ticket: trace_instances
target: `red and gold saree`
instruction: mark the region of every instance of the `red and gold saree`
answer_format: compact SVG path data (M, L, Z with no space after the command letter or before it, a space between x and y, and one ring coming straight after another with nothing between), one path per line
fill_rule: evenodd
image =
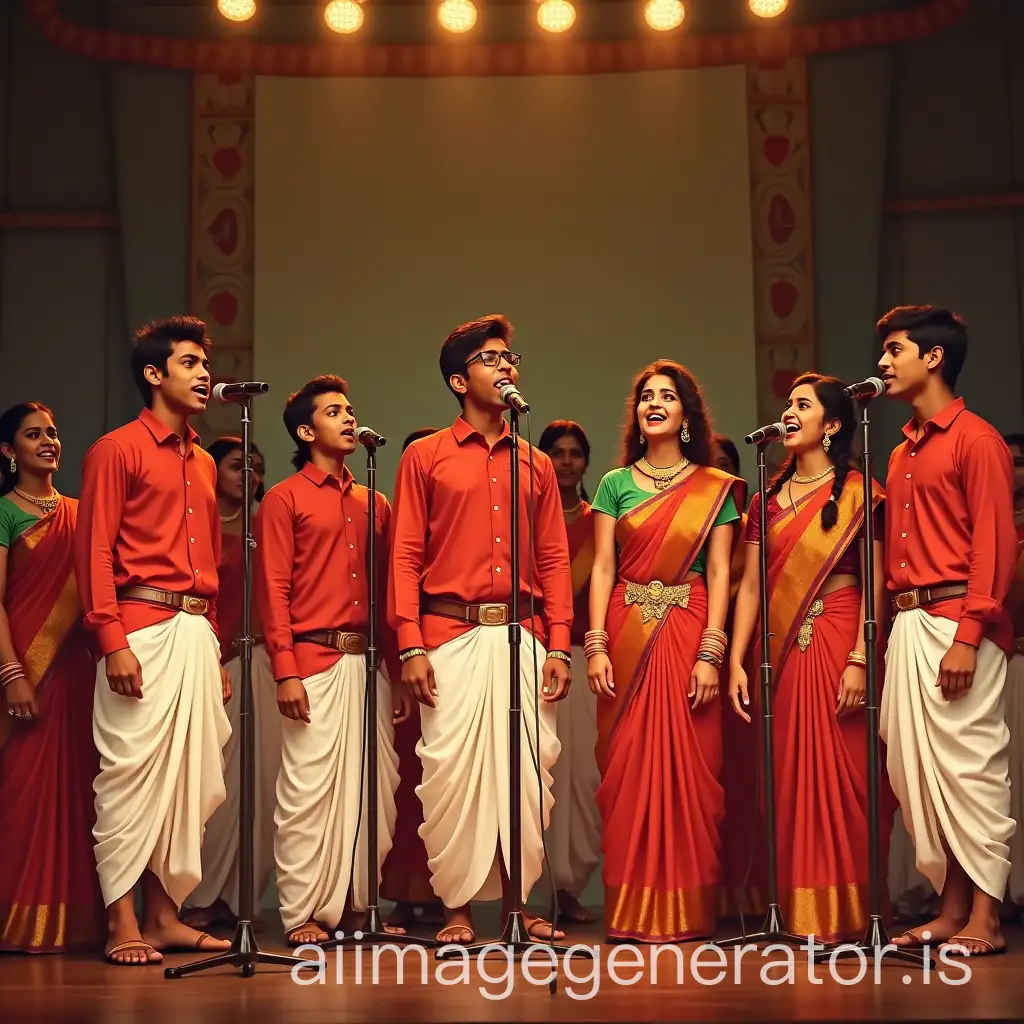
M849 652L855 648L861 628L861 587L853 584L819 597L822 586L854 544L859 567L859 541L865 517L862 474L850 471L838 500L838 522L827 532L821 524L821 510L832 495L829 482L797 501L795 509L781 509L776 502L768 508L768 596L774 688L773 702L779 899L788 930L829 942L860 937L866 927L869 902L866 715L861 707L837 718L836 707ZM892 822L895 806L883 772L880 823ZM887 864L889 827L881 827L881 865ZM872 512L877 515L884 493L875 485ZM751 691L760 684L755 676L750 676ZM758 512L756 498L750 512L752 519Z
M744 483L719 471L699 466L688 478L621 515L615 527L619 578L610 600L606 623L615 689L614 699L598 698L598 758L604 772L596 800L602 815L606 930L611 940L663 943L710 935L714 931L716 890L720 873L719 827L723 813L723 791L718 779L722 761L721 704L716 700L691 711L688 689L702 631L707 625L707 591L703 576L692 580L686 606L673 605L646 621L640 604L627 602L627 585L660 582L667 587L680 585L708 539L717 516L731 491L738 509L743 507Z
M589 589L595 554L593 512L589 504L583 502L583 507L578 517L570 523L566 524L574 602L574 616L571 634L572 645L582 647L589 624Z
M100 765L91 734L95 665L81 622L82 614L73 567L73 540L78 502L65 498L54 512L42 518L14 540L9 551L5 606L16 651L36 694L38 716L27 723L7 714L6 701L0 700L0 880L0 949L33 952L60 952L100 947L107 931L93 851L94 796L92 784Z

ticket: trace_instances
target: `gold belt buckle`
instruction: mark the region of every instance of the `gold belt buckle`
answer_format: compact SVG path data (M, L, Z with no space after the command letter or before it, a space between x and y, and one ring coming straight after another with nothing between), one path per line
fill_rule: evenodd
M506 625L508 621L508 606L504 604L494 603L480 605L478 611L478 621L480 625L495 626Z
M624 598L626 605L636 604L640 609L642 622L647 623L653 618L661 620L671 605L685 609L688 605L691 589L691 583L667 587L661 580L655 580L646 585L631 582L627 583Z
M813 627L814 619L821 615L824 610L824 605L822 599L816 599L811 605L805 618L799 629L797 639L797 643L801 653L805 653L812 641L813 637Z
M184 597L182 604L182 610L190 614L197 615L205 615L209 607L209 603L207 599L188 595Z
M337 642L339 650L347 654L359 654L364 653L365 649L362 636L358 634L345 632L337 634Z
M920 605L920 597L919 590L916 588L910 591L901 593L896 596L895 601L896 606L899 611L907 611L917 609Z

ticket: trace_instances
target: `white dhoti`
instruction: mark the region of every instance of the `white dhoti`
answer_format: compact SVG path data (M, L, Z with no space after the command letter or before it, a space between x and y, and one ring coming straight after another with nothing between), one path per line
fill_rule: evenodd
M230 660L225 667L232 683L232 697L226 706L232 733L224 751L226 797L207 824L202 850L202 881L188 899L188 905L208 908L220 898L236 917L239 913L239 864L241 768L241 730L240 715L242 695L241 657ZM254 747L253 906L256 913L274 867L274 820L277 780L281 759L281 717L277 704L277 687L265 645L259 644L252 649L252 678Z
M424 771L417 792L423 805L424 821L419 830L428 854L432 889L449 909L475 900L492 900L502 896L498 846L506 866L510 859L509 731L510 665L507 629L479 625L427 654L437 683L436 708L420 705L422 737L416 748ZM524 903L543 869L542 829L548 827L553 799L551 770L559 756L555 707L541 698L539 706L540 735L539 758L535 713L538 703L534 690L534 646L538 675L547 656L544 649L525 628L522 633L520 685L523 727L521 747L522 899Z
M1005 716L1010 735L1009 768L1011 799L1011 816L1018 824L1010 844L1010 861L1009 894L1011 899L1019 904L1024 904L1024 805L1024 655L1018 654L1008 663L1005 691Z
M1005 654L987 639L980 644L973 684L957 701L947 701L937 685L940 663L954 640L958 623L916 609L896 615L886 653L886 679L880 712L880 733L887 746L888 774L916 851L916 866L939 894L944 890L947 863L942 840L977 888L1002 901L1009 872L1009 845L1015 826L1011 817L1008 766L1009 733L1004 718Z
M201 879L201 850L205 825L225 797L222 750L232 731L224 708L218 642L207 618L180 612L170 618L132 633L126 638L141 667L143 699L121 696L110 689L102 659L97 666L93 724L94 738L100 757L100 770L94 784L96 796L95 855L105 906L128 894L148 867L178 908Z
M596 802L596 793L601 780L595 753L597 738L596 697L587 684L587 660L581 647L572 647L572 684L566 698L555 705L557 714L557 735L562 749L552 770L553 782L552 793L554 802L546 842L555 887L579 898L599 861L601 850L601 821Z
M277 782L274 847L281 915L286 932L314 920L329 929L337 926L346 908L351 881L353 909L364 910L368 903L367 855L367 805L363 737L366 661L363 655L344 654L330 669L303 679L309 705L309 724L281 717L281 764ZM378 799L377 876L392 845L396 817L395 792L399 783L398 757L394 747L393 706L389 682L378 672L377 685Z

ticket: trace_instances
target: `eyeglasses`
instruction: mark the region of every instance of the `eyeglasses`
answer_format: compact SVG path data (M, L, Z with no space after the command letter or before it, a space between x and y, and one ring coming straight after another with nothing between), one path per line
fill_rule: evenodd
M466 367L478 360L485 366L491 368L498 366L503 358L510 366L517 366L521 360L521 355L515 352L500 350L483 350L467 361Z

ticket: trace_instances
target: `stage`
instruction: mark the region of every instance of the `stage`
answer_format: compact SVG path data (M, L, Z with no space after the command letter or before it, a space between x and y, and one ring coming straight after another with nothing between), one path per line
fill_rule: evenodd
M599 977L588 960L574 960L568 971L560 965L556 995L547 988L548 962L540 956L510 966L500 953L485 961L440 963L431 951L406 953L402 984L394 951L380 952L375 980L372 955L345 950L340 973L336 951L326 954L322 983L298 985L285 969L263 968L250 980L227 968L175 980L165 980L162 968L196 959L183 953L165 957L162 967L130 968L110 966L95 957L0 955L0 1000L4 1021L122 1024L138 1021L154 1024L182 1020L190 1024L227 1024L234 1021L357 1022L583 1021L760 1020L992 1020L1024 1017L1024 927L1007 929L1008 953L951 967L937 959L929 973L891 961L877 973L870 962L865 971L856 960L841 962L832 978L827 962L808 970L806 950L797 950L791 961L782 953L744 952L737 972L735 952L725 950L725 965L708 949L693 960L699 944L683 945L681 974L673 947L663 947L655 962L657 978L652 980L652 950L598 945ZM280 928L269 918L260 938L261 949L284 951ZM568 931L566 940L592 946L600 942L600 928L588 925Z

